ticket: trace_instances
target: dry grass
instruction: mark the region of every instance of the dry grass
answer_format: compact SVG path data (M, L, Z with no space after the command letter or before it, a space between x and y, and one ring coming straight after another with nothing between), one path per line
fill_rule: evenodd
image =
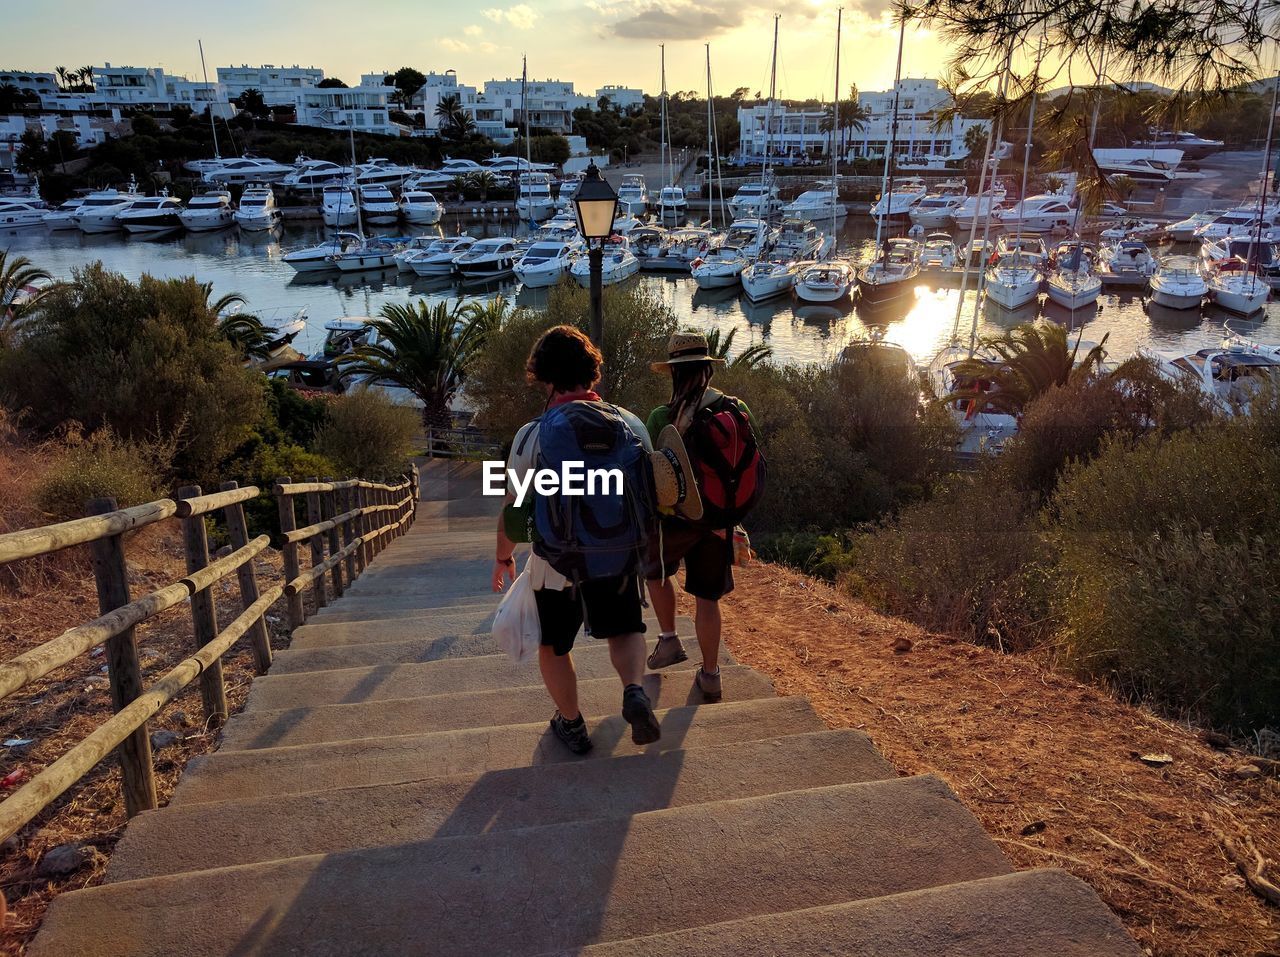
M772 677L780 693L807 695L829 726L860 728L904 774L936 773L945 779L1018 867L1060 866L1091 884L1151 955L1162 957L1258 957L1280 953L1280 912L1250 892L1211 830L1210 821L1231 838L1249 835L1276 875L1280 868L1280 780L1237 778L1234 771L1248 762L1244 753L1208 747L1197 728L1167 722L1150 711L1120 703L1104 692L1063 677L1029 655L1006 655L926 633L912 625L877 614L833 589L779 566L759 565L740 570L738 590L723 603L726 640L738 660ZM1173 757L1167 766L1150 767L1138 758L1156 752ZM894 652L899 639L907 639L911 650Z

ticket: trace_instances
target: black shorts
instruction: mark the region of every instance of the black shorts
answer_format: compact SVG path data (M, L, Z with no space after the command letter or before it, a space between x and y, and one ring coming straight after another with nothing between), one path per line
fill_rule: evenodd
M563 656L572 649L577 633L585 623L592 638L605 639L646 631L643 620L639 577L634 574L584 582L561 590L534 590L538 610L542 645L552 647L556 655Z
M663 520L661 532L661 552L659 556L658 541L653 542L646 570L646 578L651 581L674 576L683 560L685 568L684 590L698 598L715 601L732 592L734 585L732 570L733 544L730 536L721 537L713 531L676 520Z

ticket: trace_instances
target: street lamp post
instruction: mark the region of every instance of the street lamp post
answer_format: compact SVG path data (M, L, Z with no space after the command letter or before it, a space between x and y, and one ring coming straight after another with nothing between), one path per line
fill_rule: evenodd
M574 197L574 203L579 231L589 246L590 286L590 338L597 348L603 348L602 271L604 241L611 235L617 209L617 194L603 178L593 161L588 167Z

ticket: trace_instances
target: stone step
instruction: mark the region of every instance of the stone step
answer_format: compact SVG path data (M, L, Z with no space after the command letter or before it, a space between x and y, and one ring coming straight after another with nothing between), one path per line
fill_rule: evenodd
M134 819L113 852L107 881L118 881L314 854L410 844L440 837L454 837L599 818L626 817L648 811L853 782L896 778L896 773L859 731L840 730L683 750L515 768L381 786L359 786L293 796L286 802L274 796L161 809Z
M392 606L387 603L363 603L359 606L342 601L319 610L307 621L319 624L358 622L379 622L412 619L428 618L437 615L476 614L493 614L497 604L491 595L486 601L475 597L469 601L453 602L444 599L440 605L432 606L417 602L411 606Z
M585 947L550 951L541 957L774 957L827 957L838 954L862 957L1141 957L1143 952L1088 885L1063 871L1045 869L987 878L936 888L758 917Z
M296 639L288 649L276 653L270 672L272 677L307 672L386 665L418 663L478 656L506 655L491 633L416 638L409 640L356 643L316 648L300 647ZM573 651L574 660L581 666L584 656L608 655L608 642L595 641L580 635ZM686 647L689 663L683 667L696 667L701 660L695 639L691 638ZM721 663L732 664L732 658L727 649L722 647L720 657ZM692 622L687 633L692 633Z
M541 684L485 691L402 698L369 700L377 691L377 674L373 674L365 686L352 690L359 703L337 703L270 711L250 710L234 716L224 727L222 750L252 749L489 726L526 723L549 719L555 707ZM700 704L702 696L693 689L691 672L646 674L643 683L655 708ZM580 708L590 723L620 710L622 687L616 677L579 681ZM733 700L773 696L774 692L768 679L740 665L721 668L725 696Z
M274 665L271 673L255 680L246 703L246 710L253 711L293 709L319 705L485 691L541 684L538 660L516 663L503 653L482 656L403 662L387 660L379 664L277 673ZM580 681L616 676L606 642L583 642L579 654L574 657L575 670ZM687 671L697 668L699 656L695 656L666 670ZM374 650L390 647L378 644Z
M644 813L622 819L601 819L299 858L109 884L59 895L53 902L28 957L119 957L212 957L233 954L473 955L534 953L633 938L660 927L676 930L734 919L876 897L1010 873L1009 863L941 780L926 776L871 783L851 784Z
M663 740L641 749L631 743L628 725L615 713L589 721L594 748L586 757L573 757L547 729L551 708L529 723L254 750L220 751L191 759L171 799L170 806L309 792L349 786L400 783L429 777L479 773L535 765L605 759L616 756L696 748L820 731L826 728L805 697L767 698L728 701L712 706L670 708L657 712L664 729Z

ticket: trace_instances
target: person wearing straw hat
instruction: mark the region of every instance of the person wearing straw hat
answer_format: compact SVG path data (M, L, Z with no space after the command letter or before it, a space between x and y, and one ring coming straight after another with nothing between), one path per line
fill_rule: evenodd
M665 511L658 543L652 548L646 573L650 597L661 632L647 665L655 671L688 659L675 625L676 599L672 578L683 562L685 569L684 589L696 599L695 630L703 662L695 675L695 689L707 701L720 701L722 694L719 661L721 630L720 599L733 590L733 528L756 501L763 486L763 459L759 452L749 408L739 399L727 396L710 386L715 369L725 361L711 354L706 336L695 332L678 332L669 339L667 360L651 363L652 370L672 378L671 401L653 410L646 425L657 445L669 445L676 436L688 445L686 471L693 473L696 496ZM727 457L717 445L718 437L730 437L733 450Z

